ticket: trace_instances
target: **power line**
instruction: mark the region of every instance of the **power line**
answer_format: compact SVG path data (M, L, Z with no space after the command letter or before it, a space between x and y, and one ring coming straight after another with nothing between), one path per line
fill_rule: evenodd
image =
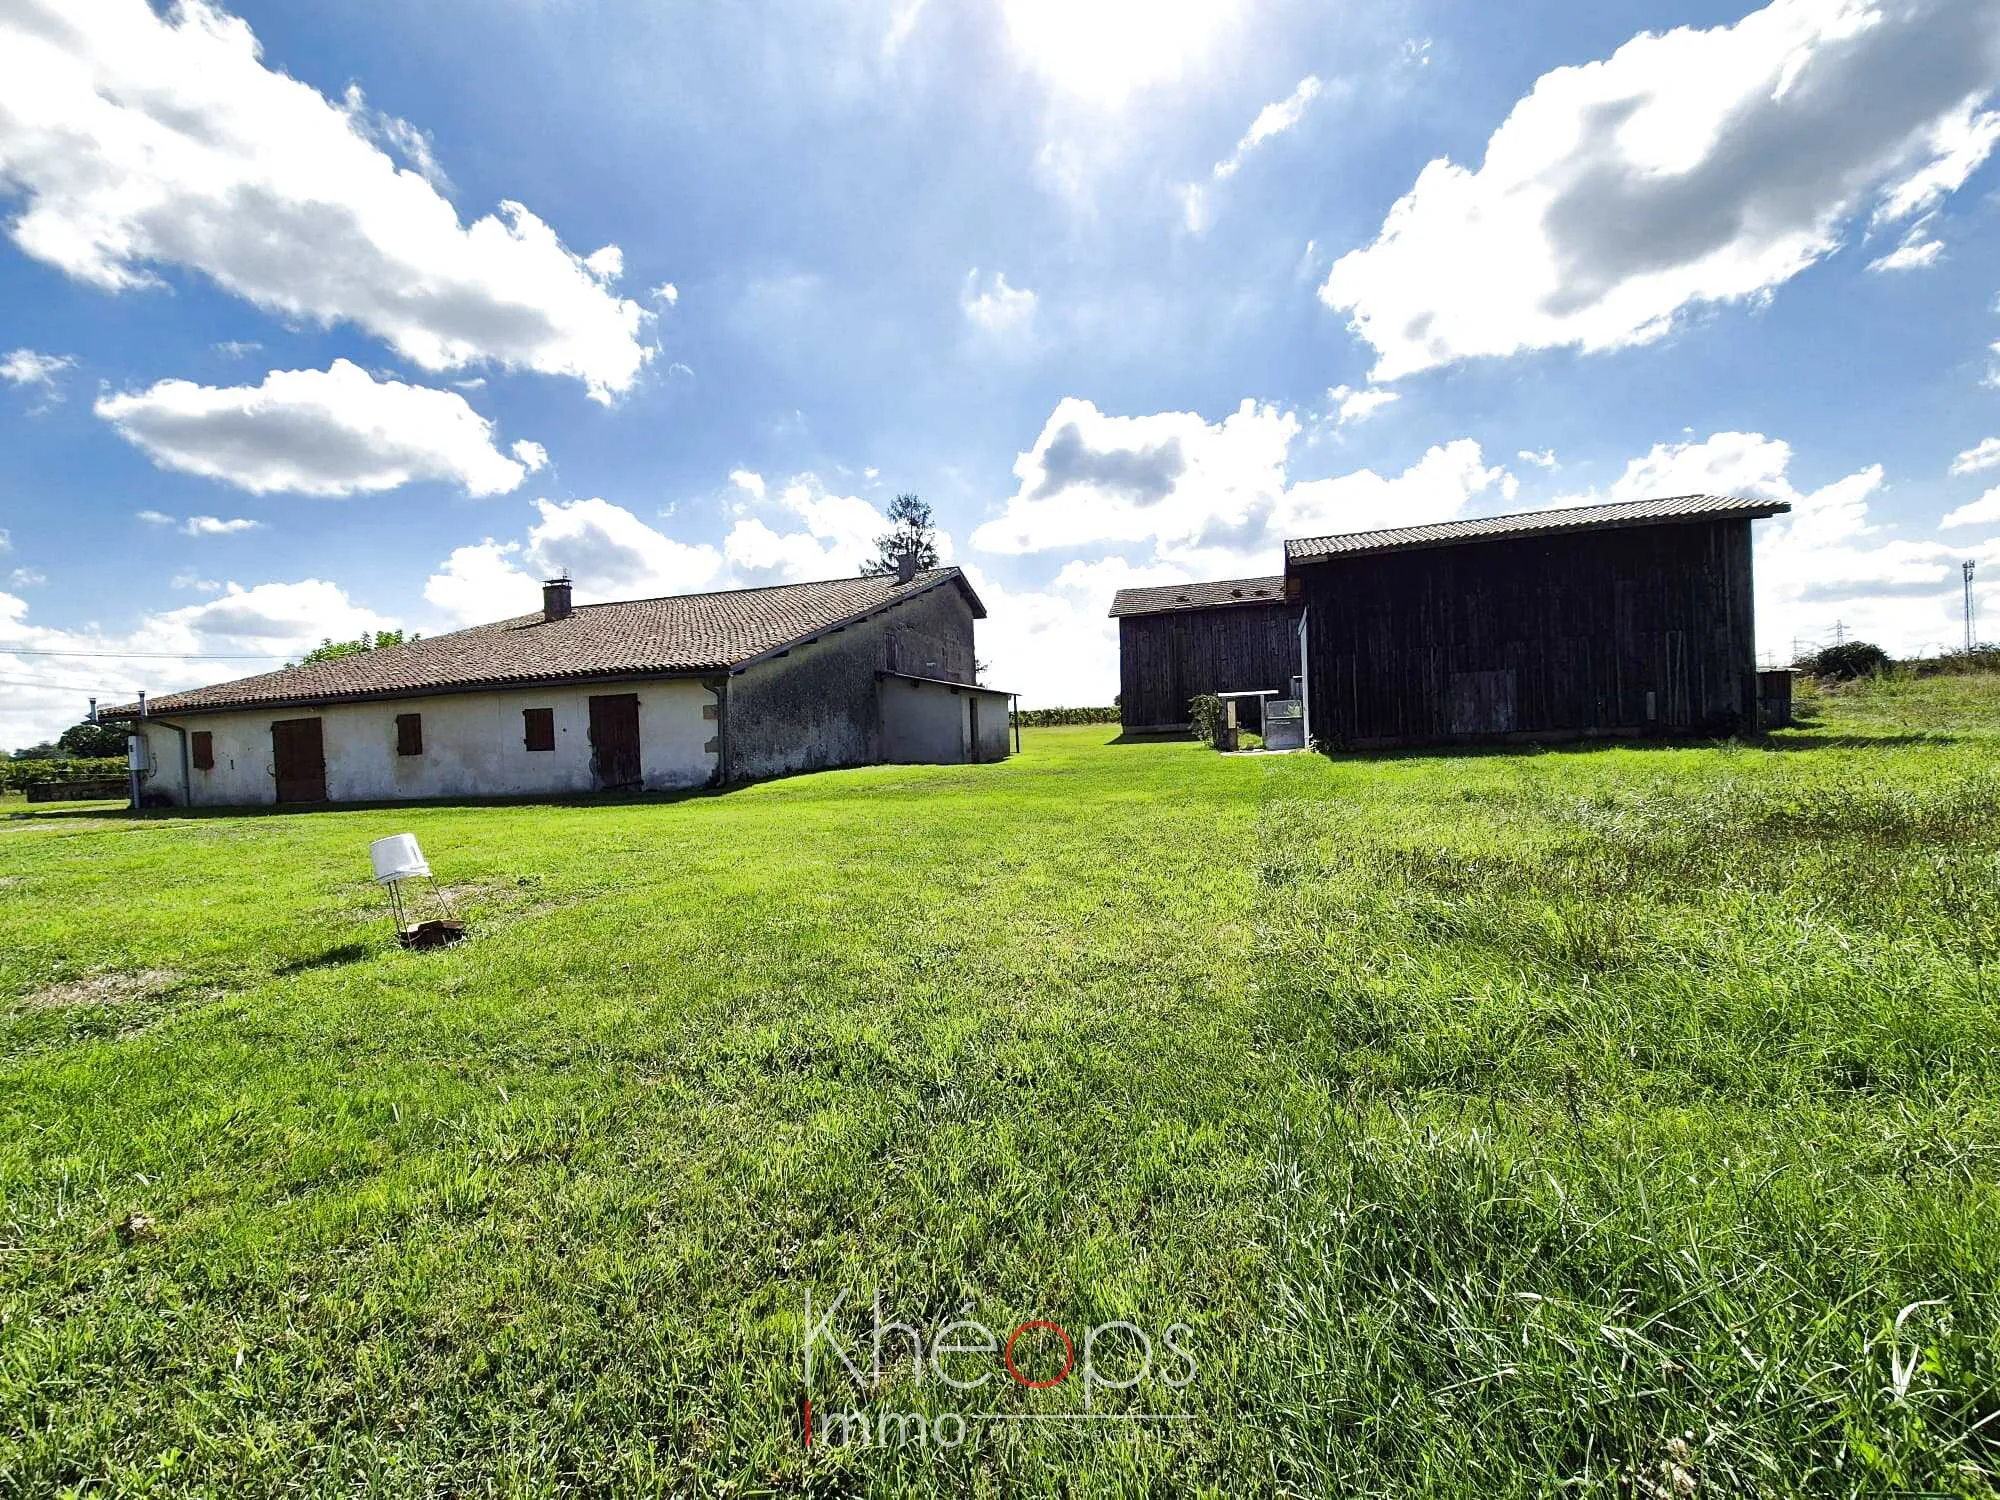
M107 690L101 685L87 687L74 684L0 678L0 685L19 687L41 688L61 692L102 693Z
M124 659L203 660L228 660L261 661L282 659L285 653L234 654L159 652L85 651L16 648L0 644L0 655Z

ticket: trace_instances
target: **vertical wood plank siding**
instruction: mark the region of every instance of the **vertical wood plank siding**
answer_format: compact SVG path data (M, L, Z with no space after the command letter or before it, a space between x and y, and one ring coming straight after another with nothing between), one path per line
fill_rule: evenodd
M1292 565L1307 616L1311 727L1316 739L1359 748L1442 742L1657 733L1723 734L1753 728L1756 697L1750 520L1730 520L1624 527L1571 535L1494 540Z
M1191 698L1203 693L1270 689L1282 695L1298 670L1297 610L1276 604L1176 610L1156 614L1123 616L1120 620L1120 702L1122 727L1132 731L1186 726ZM1257 728L1256 710L1245 705L1245 726Z

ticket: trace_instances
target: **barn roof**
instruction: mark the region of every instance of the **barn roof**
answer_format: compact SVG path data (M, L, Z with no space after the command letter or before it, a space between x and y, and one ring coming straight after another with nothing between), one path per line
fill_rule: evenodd
M1201 583L1192 583L1122 589L1116 593L1109 614L1113 618L1232 606L1283 603L1285 578L1274 576Z
M569 616L550 622L539 612L412 642L149 699L149 715L418 696L434 693L586 681L600 678L721 672L741 666L950 583L961 589L978 619L986 610L957 567L920 572L906 585L889 576L852 578L577 606ZM136 703L101 711L101 717L134 718Z
M1580 530L1598 530L1629 526L1736 518L1761 518L1791 510L1785 502L1699 494L1522 512L1492 517L1289 540L1285 544L1287 565L1345 557L1442 546L1492 538L1514 538Z

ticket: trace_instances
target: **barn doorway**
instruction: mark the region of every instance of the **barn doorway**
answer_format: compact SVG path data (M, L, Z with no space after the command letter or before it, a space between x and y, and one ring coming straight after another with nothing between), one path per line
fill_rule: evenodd
M276 801L281 804L325 802L327 798L322 719L316 717L273 722L271 727L273 750L273 772L276 782Z
M592 766L598 789L610 791L637 791L642 787L638 703L636 694L592 696L589 700L589 738L593 753Z

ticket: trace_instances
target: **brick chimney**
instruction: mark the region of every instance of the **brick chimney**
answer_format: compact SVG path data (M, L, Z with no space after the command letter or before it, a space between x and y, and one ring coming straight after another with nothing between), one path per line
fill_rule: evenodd
M896 567L896 577L899 584L908 584L913 580L918 570L918 555L912 550L907 550L898 555Z
M559 578L543 581L543 609L545 621L552 622L567 618L572 612L572 584L567 575Z

